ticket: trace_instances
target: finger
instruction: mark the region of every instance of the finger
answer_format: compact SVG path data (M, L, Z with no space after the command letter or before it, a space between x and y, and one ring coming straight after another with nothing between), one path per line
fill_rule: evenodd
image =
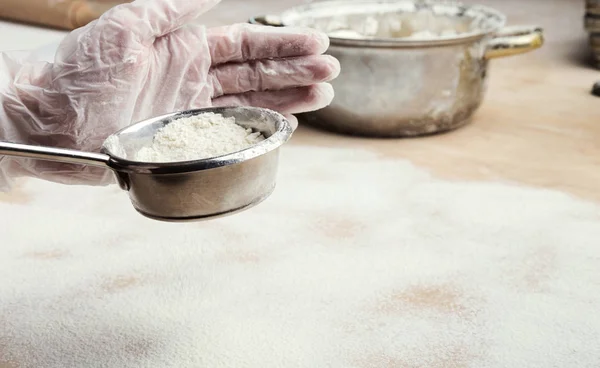
M329 46L329 38L324 33L311 29L288 27L270 27L246 24L236 24L238 25L212 28L208 30L208 42L210 46L212 60L214 65L232 62L243 62L249 60L281 58L323 54Z
M218 4L221 0L138 0L130 3L120 5L113 8L106 12L98 21L96 27L103 31L106 28L113 30L130 33L138 37L143 41L153 41L157 38L163 36L172 32L195 19Z
M213 97L230 94L237 94L252 91L280 90L295 87L307 86L332 80L339 74L341 64L334 58L327 55L314 55L302 57L274 60L260 60L247 63L235 64L225 64L212 68L210 74L214 92Z
M266 108L285 114L294 114L317 110L329 105L333 99L334 95L333 87L327 83L323 83L305 87L301 87L278 91L256 92L250 92L233 95L226 95L212 100L213 106L250 106Z
M146 75L143 89L152 93L140 94L137 99L136 108L144 111L146 116L157 116L173 111L184 110L192 106L206 106L210 105L213 90L212 86L207 80L210 68L210 61L207 56L208 50L207 44L202 42L202 36L196 31L203 26L196 24L191 24L156 40L150 54L149 62L151 66L151 72Z

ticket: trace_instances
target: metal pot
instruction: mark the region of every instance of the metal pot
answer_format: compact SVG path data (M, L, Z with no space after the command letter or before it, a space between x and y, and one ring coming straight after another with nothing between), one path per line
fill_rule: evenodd
M448 131L466 124L482 102L486 84L488 59L523 53L540 47L543 43L542 29L533 26L504 28L506 17L496 10L481 6L469 6L456 3L444 3L392 0L358 0L354 1L324 1L289 9L278 16L263 16L252 18L251 23L272 26L303 26L321 30L329 34L331 43L327 53L337 58L341 64L341 75L332 82L336 95L331 105L323 109L302 115L304 119L315 126L341 133L377 137L409 137ZM442 34L433 38L414 37L420 32L433 30ZM368 36L358 38L352 32Z

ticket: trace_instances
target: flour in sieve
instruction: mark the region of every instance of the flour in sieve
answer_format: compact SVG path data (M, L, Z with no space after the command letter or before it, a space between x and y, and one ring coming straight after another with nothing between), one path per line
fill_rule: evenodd
M237 124L234 117L224 117L220 114L210 113L206 113L198 115L179 119L167 125L156 133L151 146L144 147L136 153L135 160L145 162L175 162L195 160L215 157L239 151L258 143L266 138L259 132L254 132Z

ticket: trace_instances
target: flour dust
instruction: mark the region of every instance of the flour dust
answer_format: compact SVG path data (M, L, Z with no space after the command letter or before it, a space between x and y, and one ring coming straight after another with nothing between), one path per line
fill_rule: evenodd
M208 222L172 225L148 220L133 211L125 194L118 187L100 188L71 187L30 180L20 191L24 201L0 204L0 219L3 224L0 260L0 366L27 368L100 367L320 368L421 367L600 367L600 266L600 207L557 192L498 184L439 181L406 162L383 159L369 152L290 146L282 151L280 180L274 195L258 207L234 216Z

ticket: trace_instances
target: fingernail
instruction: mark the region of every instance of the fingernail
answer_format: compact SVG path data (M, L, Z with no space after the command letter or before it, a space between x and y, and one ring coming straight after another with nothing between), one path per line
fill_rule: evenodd
M332 66L331 79L334 79L338 77L341 71L341 66L339 60L334 57L330 55L324 55L330 61Z
M328 49L330 44L330 40L327 34L323 32L315 30L313 30L313 35L314 33L315 38L319 39L319 43L321 44L323 48L323 52L327 50Z
M323 102L327 100L326 105L329 105L333 100L335 93L334 94L334 89L332 85L328 83L322 83L318 85L319 92L322 96L323 98Z

